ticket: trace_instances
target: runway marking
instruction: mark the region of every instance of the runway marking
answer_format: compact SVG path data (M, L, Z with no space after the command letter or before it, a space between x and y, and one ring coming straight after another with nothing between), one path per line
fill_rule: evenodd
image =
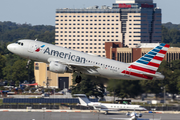
M66 111L59 111L62 112L68 112Z
M162 114L162 112L156 112L156 114Z
M45 111L48 112L53 112L51 111Z
M74 111L77 112L82 112L80 111Z
M9 110L3 110L3 112L9 112Z

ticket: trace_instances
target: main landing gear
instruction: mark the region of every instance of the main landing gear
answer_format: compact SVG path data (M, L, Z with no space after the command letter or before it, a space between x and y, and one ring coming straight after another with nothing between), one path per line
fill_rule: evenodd
M80 83L82 79L80 75L77 75L75 81L76 83Z

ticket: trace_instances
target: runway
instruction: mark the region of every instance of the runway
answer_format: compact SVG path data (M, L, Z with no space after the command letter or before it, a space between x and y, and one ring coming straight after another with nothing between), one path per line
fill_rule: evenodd
M0 120L111 120L113 118L127 118L127 116L123 113L110 113L107 115L106 115L102 113L75 113L66 112L62 113L56 112L0 112ZM161 116L161 120L180 120L180 114L154 114L154 118L160 118ZM141 118L153 118L153 114L151 113L143 113L143 117Z

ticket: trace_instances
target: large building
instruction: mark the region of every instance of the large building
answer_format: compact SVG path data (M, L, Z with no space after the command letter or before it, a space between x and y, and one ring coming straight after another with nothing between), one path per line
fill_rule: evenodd
M112 59L123 62L128 63L134 62L135 61L144 55L155 47L159 45L161 43L144 43L138 44L136 48L131 48L121 47L121 43L117 42L109 42L105 43L106 54L107 58ZM165 60L169 62L173 61L174 60L179 60L180 58L180 48L178 47L170 47L167 52L164 59Z
M54 73L49 71L49 67L46 63L40 62L35 62L34 65L34 72L36 83L40 86L55 88L61 88L59 89L69 88L72 84L72 74L68 73L62 74Z
M78 50L83 52L97 54L104 58L106 54L104 49L105 45L105 42L121 42L123 46L134 47L140 43L156 43L161 42L161 9L157 8L155 3L153 3L153 0L119 0L114 3L112 8L105 6L103 6L100 8L97 6L84 9L71 9L67 8L63 9L56 9L55 36L55 44L57 45L66 47L71 49Z

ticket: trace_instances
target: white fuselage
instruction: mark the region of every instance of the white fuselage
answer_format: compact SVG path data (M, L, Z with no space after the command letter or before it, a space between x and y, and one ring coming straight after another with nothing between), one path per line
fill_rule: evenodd
M35 60L41 62L50 63L50 60L56 60L61 62L62 63L66 63L66 66L68 63L75 64L81 66L96 66L96 69L80 70L79 72L92 75L100 76L108 78L116 79L131 80L147 80L146 78L142 78L137 76L133 76L129 74L125 74L121 72L124 71L126 71L130 63L125 63L109 59L100 57L93 55L89 55L89 54L78 51L73 50L58 46L57 46L43 42L31 40L20 40L16 43L13 43L8 45L7 48L12 52L22 57L29 59Z
M95 102L91 102L87 104L89 105L87 106L91 106L96 108L99 109L106 111L117 111L124 110L129 111L129 110L133 111L136 110L140 111L144 111L147 110L139 105L135 105L121 104L115 104L103 103Z

